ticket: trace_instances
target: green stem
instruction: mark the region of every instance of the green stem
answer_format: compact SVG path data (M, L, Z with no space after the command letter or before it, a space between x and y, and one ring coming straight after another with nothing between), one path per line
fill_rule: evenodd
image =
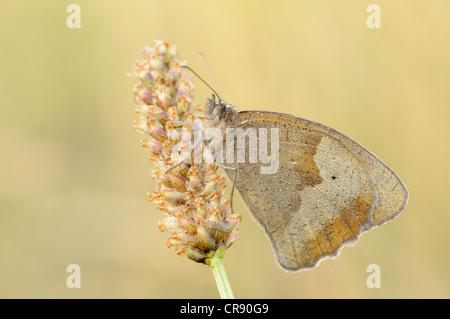
M218 288L220 295L222 299L235 299L225 271L223 259L225 251L225 247L221 246L212 257L207 260L206 263L209 264L213 272Z

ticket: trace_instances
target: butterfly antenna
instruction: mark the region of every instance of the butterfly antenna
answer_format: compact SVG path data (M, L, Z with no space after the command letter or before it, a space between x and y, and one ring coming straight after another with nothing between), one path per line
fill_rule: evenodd
M214 77L210 68L207 61L206 57L203 52L199 52L199 53L202 57L203 58L206 65L213 81L217 90L219 94L218 95L218 96L221 101L220 91Z
M190 71L197 77L208 87L220 98L220 96L210 85L197 74L194 70L187 66L180 66L180 68L188 69Z

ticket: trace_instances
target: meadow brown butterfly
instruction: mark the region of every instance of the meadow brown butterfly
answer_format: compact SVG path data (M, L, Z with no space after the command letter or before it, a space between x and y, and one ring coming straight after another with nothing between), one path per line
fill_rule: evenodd
M233 153L231 161L227 160L224 167L230 178L235 180L233 187L237 188L248 209L265 232L272 245L277 263L283 270L294 271L314 268L324 258L337 256L342 247L355 244L361 234L392 219L404 209L408 199L408 192L406 187L398 176L375 155L347 136L325 125L283 113L260 111L247 111L237 112L234 106L225 103L215 91L207 84L215 93L207 103L207 113L213 127L220 129L227 138L221 141L229 153L229 132L246 132L250 129L266 132L275 129L277 133L276 172L262 174L262 168L267 166L260 161L251 160L251 143L242 144L234 143L233 152L247 154L239 161ZM262 143L270 149L274 140L262 139L262 135L254 135L258 144ZM235 133L234 140L239 137ZM216 102L216 95L220 98Z
M291 115L275 112L247 111L237 112L234 107L220 100L216 102L214 94L207 104L209 115L214 125L224 130L231 128L246 130L250 128L259 129L278 129L278 170L272 174L261 174L262 162L249 162L248 155L243 163L226 163L226 171L230 178L237 173L235 185L247 207L267 235L272 245L276 260L280 267L288 271L294 271L312 268L325 258L337 256L342 246L355 244L361 234L392 219L400 213L407 203L408 191L398 176L375 155L345 135L327 126ZM250 154L249 143L245 145L246 154Z

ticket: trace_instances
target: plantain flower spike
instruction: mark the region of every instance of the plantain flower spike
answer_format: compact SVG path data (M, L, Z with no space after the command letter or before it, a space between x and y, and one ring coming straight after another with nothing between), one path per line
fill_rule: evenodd
M165 217L159 222L159 230L169 232L169 237L166 242L169 248L174 248L177 253L197 262L204 263L218 251L228 248L239 238L238 225L242 216L232 213L229 199L225 198L226 178L217 174L218 167L214 164L183 159L180 153L191 155L193 142L194 132L200 128L196 125L204 115L202 104L194 102L192 74L179 67L186 64L178 56L175 47L163 41L156 41L154 48L146 47L143 51L142 57L133 64L134 74L139 78L139 82L134 88L135 97L138 104L136 111L140 118L134 123L134 129L146 136L141 141L141 146L150 152L150 160L155 166L151 175L156 182L156 189L147 195L148 199L155 204L157 208L165 213Z

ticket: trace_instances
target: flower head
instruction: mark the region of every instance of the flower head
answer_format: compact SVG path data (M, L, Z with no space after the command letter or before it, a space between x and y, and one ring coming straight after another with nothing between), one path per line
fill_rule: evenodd
M134 71L140 81L134 88L135 99L139 104L136 111L140 118L134 124L134 128L146 136L141 142L141 146L150 151L150 159L155 165L151 177L157 181L156 189L148 195L148 199L156 204L157 208L166 214L159 224L160 231L169 231L167 246L174 248L177 253L198 262L203 262L221 247L227 248L238 239L237 227L241 219L240 214L233 214L230 205L230 200L223 196L226 185L226 178L217 174L217 165L202 163L191 164L186 158L180 157L180 153L189 155L192 151L191 141L197 128L195 124L203 115L202 105L194 102L192 91L194 86L189 73L179 67L186 62L180 60L174 47L163 41L156 41L156 46L152 48L145 48L142 57L134 63Z

